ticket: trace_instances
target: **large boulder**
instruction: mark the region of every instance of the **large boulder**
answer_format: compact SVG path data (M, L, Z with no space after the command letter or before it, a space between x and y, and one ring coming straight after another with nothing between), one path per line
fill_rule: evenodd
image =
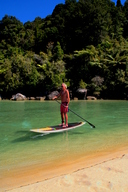
M58 91L54 91L52 92L46 96L46 100L52 100L53 97L58 95L60 93Z
M20 93L15 94L17 95L12 95L11 101L12 100L26 100L26 96Z

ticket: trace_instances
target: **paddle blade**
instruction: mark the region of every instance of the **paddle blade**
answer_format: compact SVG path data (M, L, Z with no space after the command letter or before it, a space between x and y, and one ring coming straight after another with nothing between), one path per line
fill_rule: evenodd
M95 128L96 127L92 124L88 122L91 127L91 128Z

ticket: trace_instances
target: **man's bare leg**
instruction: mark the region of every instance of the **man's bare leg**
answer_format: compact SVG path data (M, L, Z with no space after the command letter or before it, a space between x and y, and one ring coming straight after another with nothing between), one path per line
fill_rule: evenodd
M68 127L68 116L66 112L65 115L66 127Z
M61 113L62 126L64 126L64 113Z

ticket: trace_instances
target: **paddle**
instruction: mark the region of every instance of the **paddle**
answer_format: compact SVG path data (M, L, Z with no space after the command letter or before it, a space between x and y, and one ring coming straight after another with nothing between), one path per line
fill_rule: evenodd
M92 127L95 128L95 126L89 122L79 115L70 109L68 107L69 111L70 111L85 121ZM57 103L62 104L57 100L55 98L56 102L59 102ZM64 104L63 106L65 107Z

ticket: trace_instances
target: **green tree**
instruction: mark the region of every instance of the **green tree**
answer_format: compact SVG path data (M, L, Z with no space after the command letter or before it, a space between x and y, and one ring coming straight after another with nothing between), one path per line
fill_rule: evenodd
M0 42L5 40L6 42L6 47L9 43L9 45L14 46L21 46L21 40L23 36L24 31L24 27L22 23L14 17L6 15L5 15L1 21L0 24Z
M121 0L117 0L116 6L122 8Z
M59 42L57 42L57 44L54 49L54 60L57 61L63 60L64 54L64 53L61 47Z
M115 39L114 39L102 43L102 44L99 50L100 52L100 61L103 65L103 70L102 74L105 78L106 77L104 82L106 90L105 94L108 96L110 95L114 97L115 99L117 96L117 95L122 98L126 91L125 89L126 83L126 65L128 58L128 42L124 39L120 39L122 40L118 41Z
M60 85L65 79L65 64L63 60L62 61L63 56L63 52L59 43L57 43L57 45L54 50L54 54L52 53L53 51L53 44L54 43L50 42L47 47L47 54L41 52L40 54L40 58L41 56L43 62L41 64L37 64L38 68L39 66L39 71L44 75L43 86L48 90L53 88L57 88L61 86Z
M16 51L8 58L6 58L5 57L4 62L2 62L0 66L1 68L0 72L1 74L2 80L0 86L2 87L0 88L4 94L10 94L18 92L24 92L28 95L32 88L34 91L34 87L37 85L40 78L40 75L37 70L32 59L26 54L25 56L17 51Z
M35 43L35 31L33 29L34 27L32 22L27 22L24 24L25 30L24 41L23 46L22 46L24 50L29 51L34 51Z
M123 32L124 38L127 38L128 40L128 35L127 31L128 27L128 0L126 0L124 4L123 11L125 15L124 24L124 34Z
M87 85L82 79L81 79L79 83L79 87L85 89Z

